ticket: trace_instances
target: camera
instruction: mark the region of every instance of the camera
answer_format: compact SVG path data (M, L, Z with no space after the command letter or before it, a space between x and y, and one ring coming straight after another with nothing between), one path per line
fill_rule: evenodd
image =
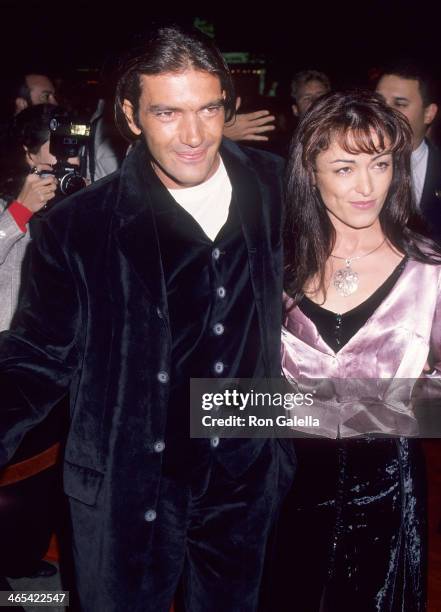
M52 118L49 125L50 129L50 140L49 149L51 154L57 158L57 162L53 167L52 172L45 171L40 173L42 177L50 175L54 175L58 180L58 189L61 194L66 195L72 194L86 186L86 182L79 171L77 167L67 162L68 158L80 156L81 148L87 144L90 134L90 125L86 122L72 122L69 117L63 114Z
M52 167L52 171L47 170L38 172L39 176L44 177L50 176L52 175L56 177L58 181L58 191L64 195L70 195L76 192L86 186L86 182L79 172L77 167L67 162L60 161Z

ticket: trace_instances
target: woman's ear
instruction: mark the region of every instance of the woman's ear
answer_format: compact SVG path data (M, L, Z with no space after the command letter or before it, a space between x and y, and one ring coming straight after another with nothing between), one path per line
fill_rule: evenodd
M32 158L32 154L30 153L28 148L24 145L23 144L23 148L25 152L25 159L27 164L32 168L34 168L35 164L33 159Z

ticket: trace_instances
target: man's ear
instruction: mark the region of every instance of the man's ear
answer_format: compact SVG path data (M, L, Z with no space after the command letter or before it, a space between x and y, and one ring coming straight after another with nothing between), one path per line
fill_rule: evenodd
M15 110L16 114L17 114L28 107L29 106L27 101L22 97L17 97L15 100Z
M299 116L299 112L298 108L296 104L292 104L291 109L292 107L292 111L294 115L294 116L298 117Z
M434 103L430 103L424 110L424 121L425 125L429 126L434 120L438 111L438 105Z
M137 136L141 135L141 130L136 123L134 116L134 111L132 103L128 99L124 99L122 107L129 127L132 132Z

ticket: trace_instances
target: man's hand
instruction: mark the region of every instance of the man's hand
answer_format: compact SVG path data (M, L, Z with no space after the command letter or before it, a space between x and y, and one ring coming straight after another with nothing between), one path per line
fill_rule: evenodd
M269 140L268 136L261 135L267 132L273 131L276 127L272 124L275 120L275 116L271 115L268 110L261 110L252 113L236 114L232 120L225 124L224 129L224 135L232 140L265 141ZM236 112L239 108L241 103L241 97L236 98Z
M48 201L54 197L57 186L57 180L53 175L42 177L35 173L31 173L27 177L21 191L17 197L17 201L34 213L41 209ZM38 172L39 171L47 169L47 167L37 167Z

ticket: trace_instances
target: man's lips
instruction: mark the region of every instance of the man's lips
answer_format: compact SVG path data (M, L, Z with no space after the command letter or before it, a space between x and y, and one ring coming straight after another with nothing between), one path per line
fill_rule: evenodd
M208 149L202 149L200 150L194 151L176 152L177 157L181 160L185 162L196 162L200 161L205 158Z

